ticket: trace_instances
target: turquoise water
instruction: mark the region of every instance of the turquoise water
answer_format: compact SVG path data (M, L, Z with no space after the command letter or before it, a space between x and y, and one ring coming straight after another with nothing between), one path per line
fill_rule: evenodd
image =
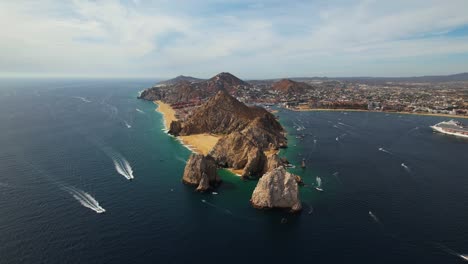
M432 133L428 126L442 120L438 117L405 116L377 113L312 112L298 113L282 110L279 114L281 121L288 131L290 148L281 151L294 165L299 165L304 156L307 161L307 169L296 168L290 170L300 175L308 186L300 188L305 211L297 216L279 210L261 211L251 208L249 200L256 181L244 181L225 171L220 171L223 182L216 195L195 193L193 187L182 185L181 180L185 161L190 154L178 141L164 134L162 120L153 103L135 99L138 91L152 84L152 80L25 80L5 79L0 82L0 243L0 263L183 263L195 261L233 263L256 261L276 263L309 261L317 263L463 263L462 259L454 253L468 253L465 243L468 236L468 186L467 141ZM316 192L313 187L316 175L322 177L324 193ZM305 134L305 140L295 139L296 134ZM297 124L304 126L303 132L293 128ZM122 169L122 176L116 169L115 160ZM106 213L97 213L98 207L106 209ZM287 218L287 224L280 224L283 217ZM125 174L135 176L131 182ZM70 188L79 194L77 200ZM95 201L85 196L87 192Z

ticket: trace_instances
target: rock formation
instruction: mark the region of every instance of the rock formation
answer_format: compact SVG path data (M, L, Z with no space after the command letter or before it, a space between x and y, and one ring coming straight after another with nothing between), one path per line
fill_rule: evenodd
M198 186L196 191L205 191L212 187L216 186L220 181L220 179L217 174L217 167L215 162L212 158L208 156L204 156L200 154L192 154L187 162L184 172L182 180L186 184Z
M175 78L161 83L153 87L143 91L138 98L152 101L157 100L161 100L167 103L189 102L190 101L196 99L196 100L208 98L214 96L219 91L224 91L229 93L235 95L239 89L243 89L251 85L241 80L230 73L223 72L207 80L198 79L193 77L181 76Z
M279 167L284 165L284 164L277 154L273 154L267 158L267 162L265 163L264 170L263 168L264 173L271 171Z
M286 171L284 167L281 166L263 175L259 180L255 189L252 194L251 203L253 207L261 209L280 208L290 209L293 212L301 211L302 207L299 197L299 189L296 176Z
M258 175L261 175L266 158L264 152L250 141L244 135L239 132L234 132L220 139L209 154L211 156L215 159L220 166L232 168L237 170L244 169L243 177Z
M175 136L179 136L180 133L182 129L182 121L178 120L174 121L173 120L170 124L170 127L168 133Z

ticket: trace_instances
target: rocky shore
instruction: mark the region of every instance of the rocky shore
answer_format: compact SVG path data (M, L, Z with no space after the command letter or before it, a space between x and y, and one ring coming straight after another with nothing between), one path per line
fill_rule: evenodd
M205 135L216 139L210 147L203 146L205 150L202 154L192 154L187 162L182 179L185 184L196 186L196 190L202 192L215 188L222 181L217 174L217 168L227 168L241 172L240 175L245 179L260 179L251 198L252 206L256 208L287 208L293 212L300 211L301 207L298 190L299 188L298 177L287 172L284 167L284 163L277 154L280 148L288 147L284 129L271 113L260 107L245 105L229 94L229 85L239 82L231 77L226 80L212 78L208 86L211 90L218 89L215 95L208 99L182 120L172 119L170 123L166 123L167 132L179 138L190 137L198 137ZM144 99L161 99L162 89L143 92ZM223 85L216 89L216 83Z

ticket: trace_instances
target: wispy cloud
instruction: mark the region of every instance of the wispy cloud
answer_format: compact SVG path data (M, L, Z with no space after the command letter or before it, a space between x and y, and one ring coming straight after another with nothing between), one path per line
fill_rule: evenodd
M455 30L468 26L468 2L464 0L438 1L294 1L226 1L214 0L196 1L153 1L135 0L126 2L109 0L98 1L82 0L67 1L45 0L41 1L5 1L0 4L0 22L3 26L0 38L0 71L3 75L20 74L117 76L143 76L166 77L183 73L207 77L221 71L232 71L244 78L289 76L336 75L410 75L467 71L468 63L453 62L450 58L468 55L468 34L449 34ZM441 61L439 67L427 66L426 60Z

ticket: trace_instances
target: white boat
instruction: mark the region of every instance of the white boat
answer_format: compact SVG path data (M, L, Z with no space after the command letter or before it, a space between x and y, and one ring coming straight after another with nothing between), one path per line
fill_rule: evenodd
M454 120L449 120L451 121L444 121L436 124L432 126L429 126L436 132L451 135L459 137L468 138L468 127L464 126L463 124L459 122Z

